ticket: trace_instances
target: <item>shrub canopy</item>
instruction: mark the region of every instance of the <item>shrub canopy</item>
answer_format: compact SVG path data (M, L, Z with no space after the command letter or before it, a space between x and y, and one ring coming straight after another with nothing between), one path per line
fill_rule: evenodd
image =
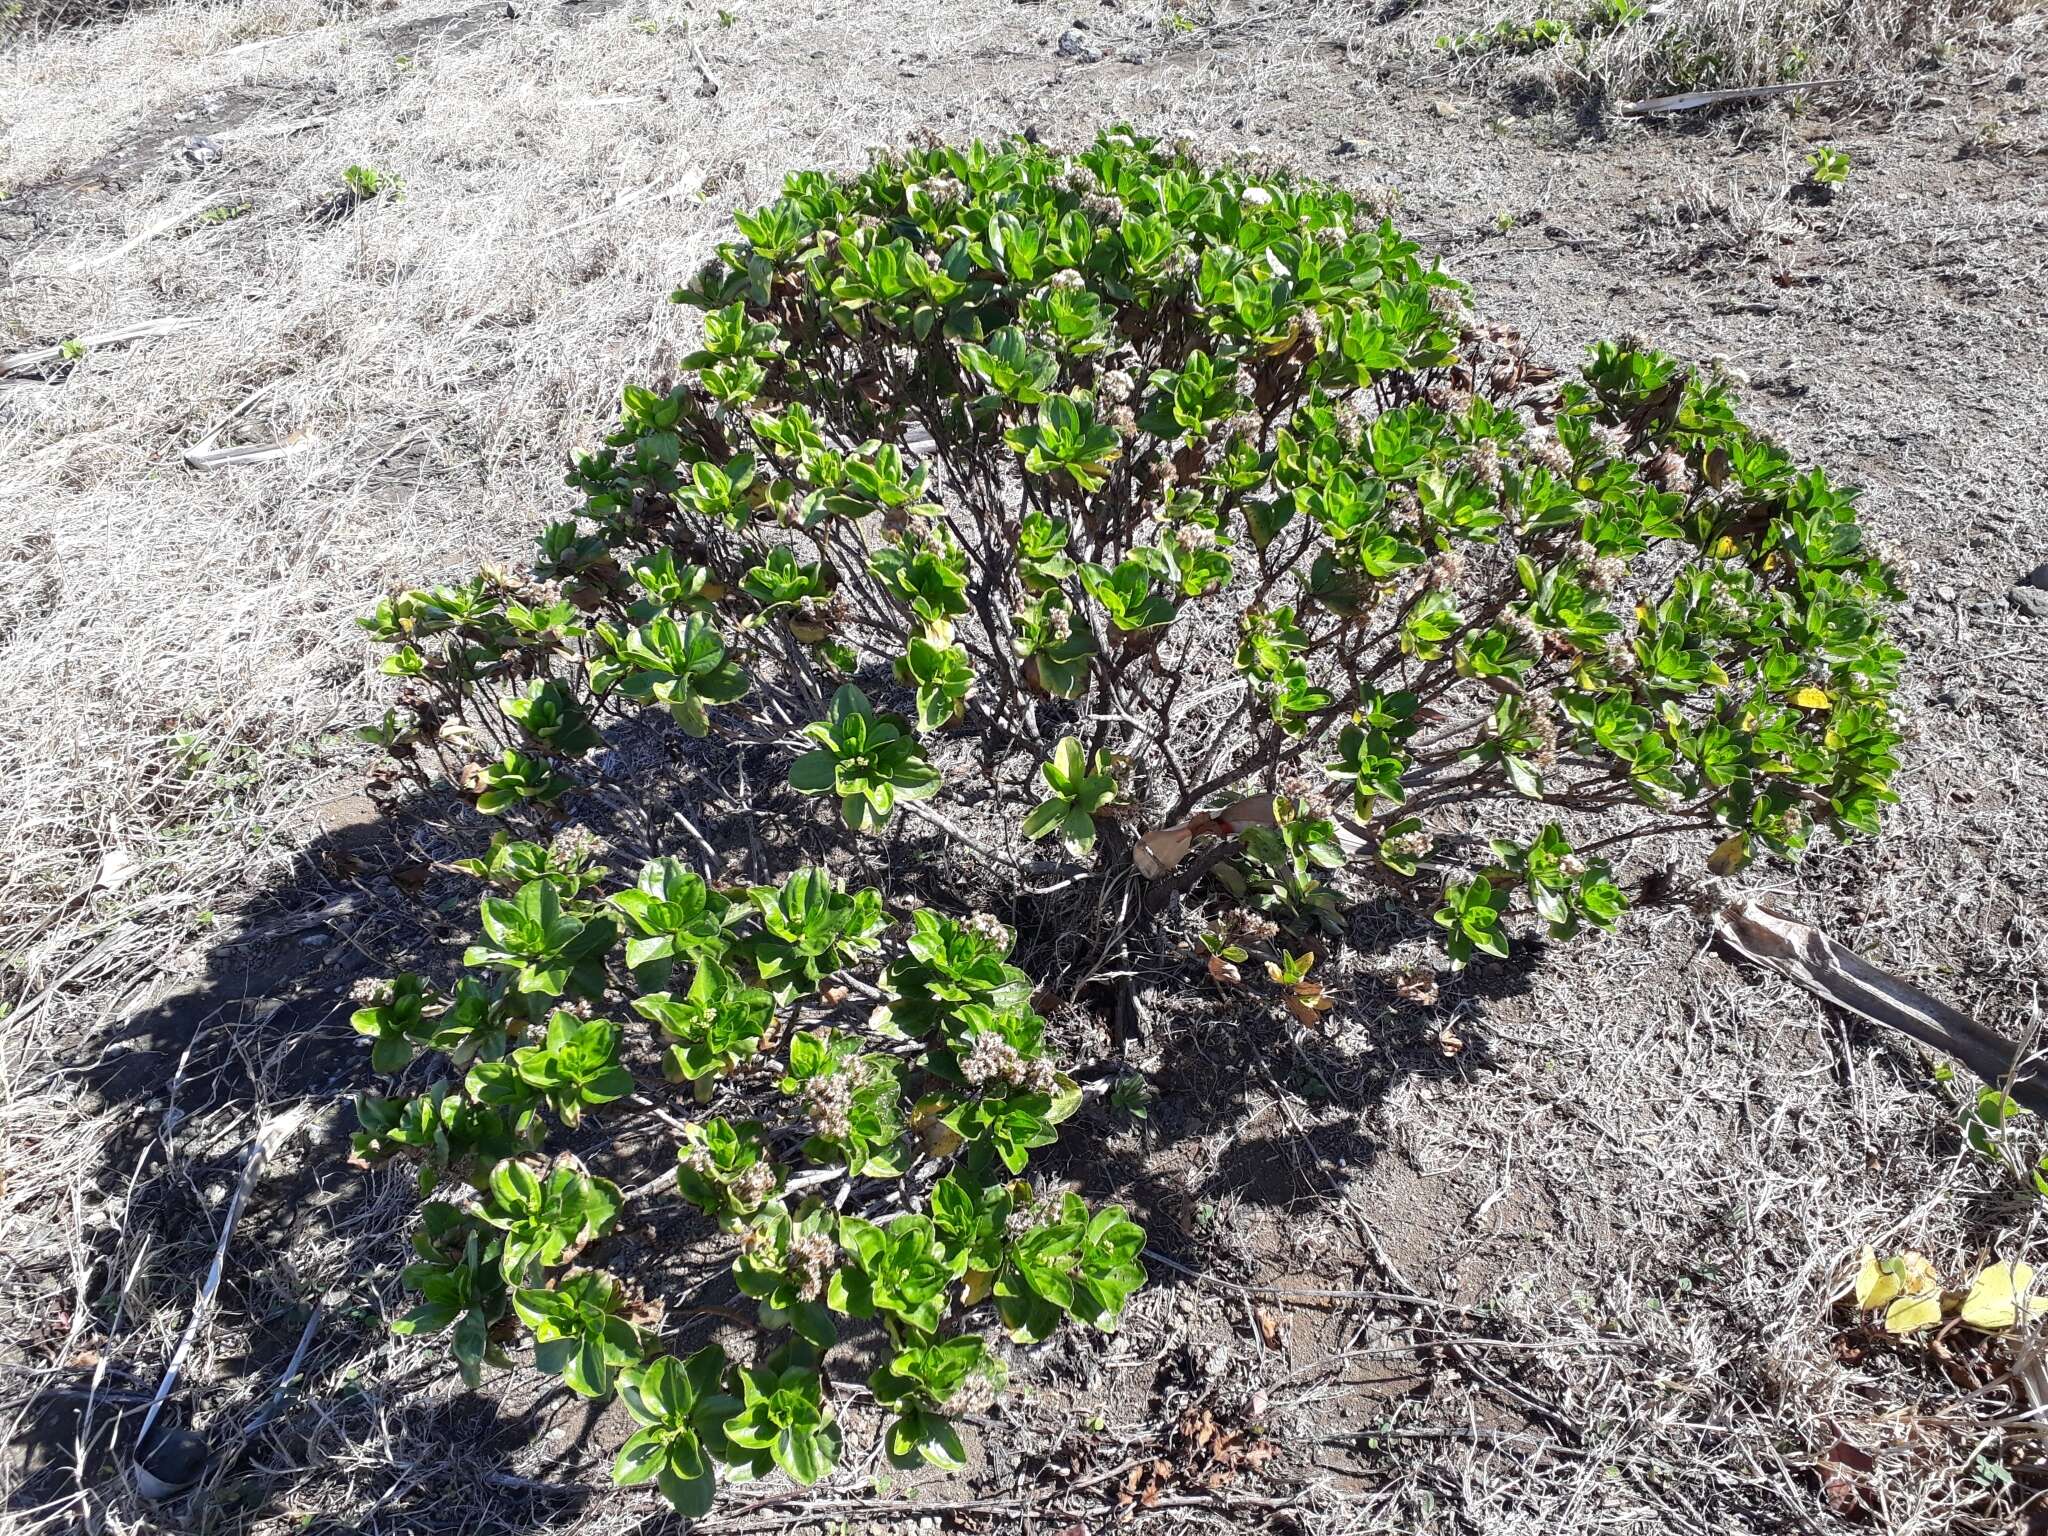
M1216 166L1123 130L1072 156L1022 141L885 155L859 177L800 172L675 297L705 309L705 338L671 388L628 387L619 428L569 476L583 506L542 533L533 581L496 576L391 599L372 620L421 718L387 722L402 737L493 696L504 753L466 771L483 810L555 800L585 775L603 714L663 708L685 732L787 742L794 787L833 797L854 829L886 827L900 803L944 793L934 740L965 731L1042 761L1057 812L1020 805L1031 835L1182 882L1212 866L1229 889L1300 913L1322 848L1393 881L1441 887L1455 953L1501 946L1497 915L1516 887L1555 929L1613 917L1620 894L1565 830L1578 817L1602 845L1658 831L1712 831L1726 868L1760 847L1795 852L1816 828L1872 832L1898 741L1887 704L1900 658L1881 628L1896 578L1865 546L1851 493L1737 418L1730 381L1629 341L1603 342L1561 388L1510 332L1472 319L1459 289L1360 197L1287 175ZM1440 823L1520 800L1541 809L1492 843L1439 849ZM1220 832L1233 861L1182 858Z

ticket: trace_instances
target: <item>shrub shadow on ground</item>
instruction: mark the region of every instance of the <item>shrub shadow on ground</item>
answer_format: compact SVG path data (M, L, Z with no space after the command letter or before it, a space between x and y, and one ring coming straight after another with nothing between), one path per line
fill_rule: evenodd
M415 1192L410 1168L349 1166L354 1094L422 1090L438 1074L417 1062L394 1089L374 1074L349 1018L353 984L410 968L445 986L459 972L479 885L449 863L482 850L492 827L451 796L426 794L392 808L357 796L324 805L299 858L204 949L201 972L109 1031L80 1070L95 1107L112 1120L99 1178L129 1193L123 1221L101 1232L80 1289L105 1348L46 1373L9 1449L14 1512L46 1511L90 1488L121 1500L142 1419L214 1254L224 1213L259 1133L276 1142L227 1243L218 1293L159 1420L198 1433L209 1447L201 1480L158 1513L194 1525L295 1514L309 1530L450 1527L471 1498L551 1527L610 1493L598 1474L626 1432L615 1404L588 1404L528 1371L487 1378L483 1393L463 1393L442 1354L393 1349L387 1323L408 1306L400 1281ZM1159 1060L1143 1125L1095 1097L1032 1171L1129 1207L1161 1253L1198 1261L1203 1207L1231 1200L1275 1212L1330 1196L1379 1158L1373 1112L1398 1082L1486 1070L1491 1056L1476 1034L1452 1057L1436 1042L1434 1016L1354 967L1336 985L1342 1017L1370 1018L1366 1051L1291 1029L1271 1001L1217 995L1189 955L1154 955L1140 1049ZM659 732L617 745L637 766L635 796L580 797L568 822L605 840L614 882L627 883L644 858L670 851L719 878L767 881L805 862L823 862L843 878L947 909L990 892L989 871L947 854L944 835L918 822L861 844L784 785L769 752L723 752ZM620 1231L586 1254L668 1304L665 1346L687 1350L713 1338L744 1350L746 1303L711 1228L662 1183L677 1139L656 1111L590 1117L576 1135L553 1138L637 1196ZM835 1376L847 1380L878 1363L882 1339L849 1329ZM1470 977L1479 992L1520 991L1522 967L1488 966ZM1367 934L1398 940L1428 928L1426 917L1388 912ZM1180 1269L1152 1265L1155 1287L1188 1284ZM1081 1067L1099 1083L1122 1069L1100 1058ZM1060 1042L1072 1062L1089 1043ZM692 1113L686 1090L667 1108Z

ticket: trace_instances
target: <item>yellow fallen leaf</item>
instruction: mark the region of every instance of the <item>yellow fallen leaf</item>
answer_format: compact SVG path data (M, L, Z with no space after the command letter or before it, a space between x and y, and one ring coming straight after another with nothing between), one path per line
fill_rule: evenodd
M1732 875L1748 864L1750 857L1750 841L1747 833L1737 833L1720 843L1709 857L1707 866L1711 874L1723 877ZM1874 1264L1874 1257L1868 1257L1872 1251L1866 1248L1867 1262Z
M1810 710L1828 709L1831 701L1828 694L1822 689L1810 685L1796 689L1791 698L1791 702L1798 708Z
M2029 1318L2048 1310L2048 1298L2026 1295L2034 1279L2034 1269L2025 1263L2007 1262L1987 1265L1975 1277L1960 1310L1960 1316L1967 1325L1986 1331L1997 1331L2015 1326L2020 1321L2022 1304Z
M1877 1260L1873 1245L1866 1244L1862 1251L1861 1263L1855 1282L1855 1298L1857 1307L1862 1310L1873 1309L1884 1305L1898 1295L1901 1288L1896 1274L1890 1272Z
M1883 1326L1892 1333L1903 1334L1940 1321L1942 1286L1938 1271L1924 1255L1910 1251L1879 1260L1870 1246L1866 1245L1856 1284L1857 1305L1865 1310L1884 1309Z
M1902 1336L1939 1323L1942 1316L1941 1293L1938 1286L1933 1290L1900 1296L1886 1308L1883 1321L1884 1328L1892 1334Z
M978 1304L990 1294L995 1276L993 1272L974 1270L970 1269L962 1279L963 1304L970 1307Z
M937 1158L949 1156L963 1144L963 1138L939 1118L943 1105L938 1099L926 1099L914 1106L910 1122L911 1129L927 1155Z

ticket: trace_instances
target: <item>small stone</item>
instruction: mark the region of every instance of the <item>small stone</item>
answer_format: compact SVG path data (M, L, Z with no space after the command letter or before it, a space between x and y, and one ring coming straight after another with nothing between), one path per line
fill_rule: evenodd
M1456 119L1461 115L1458 108L1448 100L1438 99L1432 103L1433 110L1438 117L1444 119Z
M223 158L224 150L218 141L207 135L186 135L172 141L171 146L179 157L194 167L201 167L218 162Z
M1935 589L1935 595L1941 602L1952 603L1957 599L1958 594L1956 588L1947 584L1938 584Z
M1143 65L1149 62L1149 54L1144 50L1133 47L1126 47L1119 51L1119 61L1129 65Z
M2021 579L2016 585L2026 588L2048 591L2048 562L2042 562Z
M1081 31L1071 27L1060 35L1055 49L1059 55L1082 63L1098 62L1102 56L1100 50L1092 46Z
M2048 591L2029 586L2016 586L2008 592L2008 601L2015 609L2034 618L2048 620Z
M1349 137L1340 139L1332 154L1338 157L1347 157L1361 153L1364 145L1358 140Z

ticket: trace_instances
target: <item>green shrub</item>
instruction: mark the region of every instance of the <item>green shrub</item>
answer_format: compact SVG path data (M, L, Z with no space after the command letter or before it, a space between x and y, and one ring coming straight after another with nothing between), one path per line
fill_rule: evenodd
M1654 835L1692 838L1718 869L1877 826L1898 743L1889 705L1899 660L1881 628L1898 581L1864 546L1852 494L1738 419L1729 381L1631 341L1605 342L1561 385L1358 197L1303 180L1217 166L1119 131L1073 156L1024 142L886 155L859 177L798 173L676 296L705 310L705 337L672 384L627 387L619 427L569 475L582 504L542 531L533 570L396 593L365 618L402 701L364 734L425 780L437 763L482 812L549 833L649 754L595 750L626 724L772 751L796 793L831 799L819 828L887 836L910 814L947 830L948 765L974 755L973 788L996 787L1008 845L1066 864L1066 887L1100 881L1093 967L1157 944L1173 897L1202 907L1210 976L1240 986L1255 944L1280 1002L1306 1028L1331 1010L1304 934L1338 938L1375 888L1427 902L1453 963L1502 954L1531 919L1555 937L1614 924L1626 903L1608 856ZM446 999L402 977L356 1015L383 1071L421 1050L446 1053L462 1084L363 1102L360 1157L418 1157L422 1187L473 1183L475 1199L429 1205L410 1329L447 1331L472 1378L525 1322L576 1391L620 1384L637 1425L617 1475L657 1483L686 1513L709 1506L715 1474L822 1476L841 1445L821 1362L845 1318L879 1320L897 1354L869 1380L897 1460L960 1461L947 1403L1002 1372L966 1321L984 1306L1026 1343L1069 1321L1109 1329L1142 1275L1138 1228L1071 1195L1042 1206L1021 1174L1077 1106L1000 922L888 906L811 868L775 886L719 888L673 858L651 861L626 889L537 836L502 838L467 868L492 885L463 987ZM677 1188L735 1242L734 1279L784 1341L747 1365L663 1356L627 1293L595 1280L550 1303L615 1227L623 1195L567 1158L541 1156L545 1133L662 1089L632 1078L629 1015L710 1115L686 1129ZM845 978L873 965L881 1001L851 1002Z
M786 747L796 789L833 798L849 828L882 832L905 805L947 792L935 749L951 735L1034 755L1056 796L1014 805L1020 836L1060 831L1070 855L1108 873L1130 862L1178 891L1209 874L1295 920L1335 926L1364 882L1442 890L1456 954L1482 905L1495 951L1526 909L1557 933L1610 922L1622 903L1601 853L1658 833L1712 836L1728 866L1758 847L1793 854L1816 829L1872 832L1896 761L1889 699L1899 658L1881 629L1896 577L1864 547L1853 495L1738 419L1729 381L1628 340L1596 345L1577 380L1553 386L1513 333L1471 319L1458 288L1352 194L1289 178L1213 167L1121 131L1072 156L1029 144L912 151L845 179L803 172L676 296L706 310L706 336L671 387L628 387L619 428L569 476L582 507L544 530L532 579L497 574L391 597L364 624L392 647L410 711L371 732L414 760L456 718L493 751L458 771L482 811L542 814L597 774L589 748L605 721L664 707L685 732ZM1537 842L1558 852L1539 880L1524 868Z
M499 841L473 872L517 887L480 903L486 942L467 949L468 977L447 997L412 973L366 989L356 1020L382 1073L471 1062L459 1086L442 1079L415 1094L359 1098L358 1162L414 1161L428 1191L405 1280L419 1302L394 1325L404 1335L443 1336L470 1386L527 1331L535 1367L588 1398L620 1391L639 1428L617 1454L619 1482L653 1481L687 1515L709 1509L719 1474L738 1482L779 1470L807 1485L836 1465L842 1440L825 1366L843 1319L874 1320L893 1349L872 1377L894 1463L960 1466L964 1452L948 1406L1002 1387L1005 1370L976 1328L996 1321L1018 1342L1040 1342L1066 1322L1113 1332L1130 1294L1144 1283L1142 1231L1118 1208L1040 1199L1022 1175L1081 1101L1081 1089L1056 1065L1001 925L916 911L908 947L884 966L877 941L885 919L878 892L845 892L822 870L802 870L775 888L715 890L671 859L650 861L631 888L602 895L603 874L533 844ZM673 1186L728 1242L735 1280L771 1341L754 1364L730 1362L714 1347L678 1361L662 1338L655 1301L595 1265L636 1198L546 1141L658 1085L636 1081L623 1027L593 1013L624 1000L661 1032L667 1070L728 1111L684 1124ZM878 966L882 1010L830 979L867 964Z

